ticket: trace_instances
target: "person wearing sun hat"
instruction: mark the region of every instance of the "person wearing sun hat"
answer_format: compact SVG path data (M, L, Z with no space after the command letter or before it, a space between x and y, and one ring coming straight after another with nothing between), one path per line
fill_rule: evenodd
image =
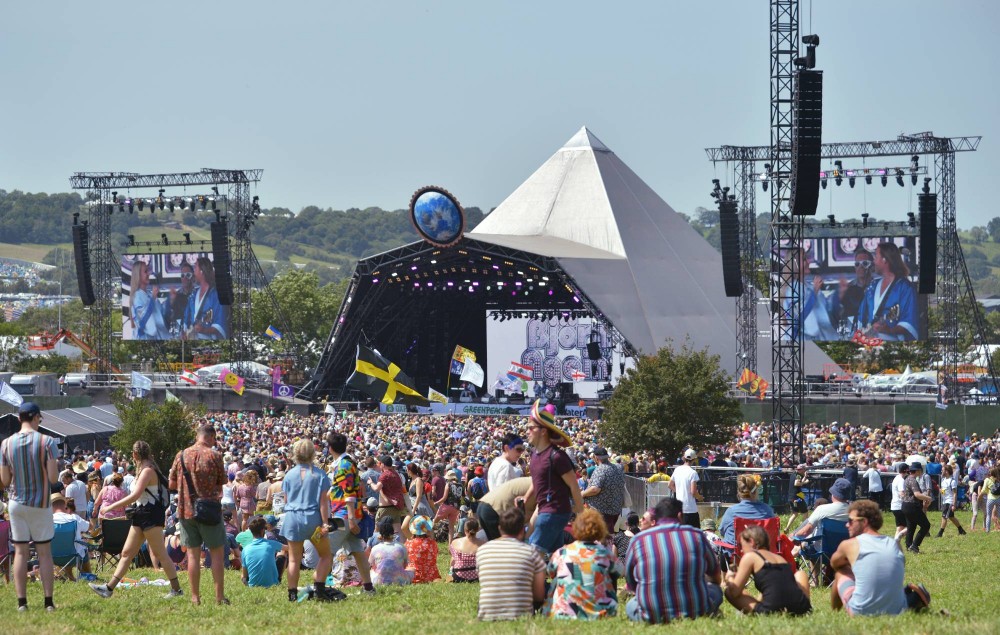
M417 515L402 526L402 531L407 540L405 545L408 555L408 564L407 568L414 571L413 584L431 582L442 578L437 566L438 546L433 535L433 525L430 519L422 515Z
M532 409L527 431L527 440L535 449L530 460L530 471L532 483L524 499L535 499L537 503L537 517L528 543L548 555L563 546L564 529L573 513L579 513L585 508L576 476L574 464L566 453L558 446L566 446L572 443L568 435L556 426L555 409L551 404L541 407L537 399Z

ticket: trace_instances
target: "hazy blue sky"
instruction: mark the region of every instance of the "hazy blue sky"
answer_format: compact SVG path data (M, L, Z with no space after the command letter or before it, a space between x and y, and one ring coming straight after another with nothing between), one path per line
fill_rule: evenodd
M501 2L274 2L222 0L207 2L7 2L0 13L2 139L0 143L0 189L65 192L74 171L182 172L208 167L265 169L258 191L262 205L402 208L416 188L430 183L448 187L465 206L495 207L584 124L679 212L710 205L710 179L728 176L705 160L705 146L768 143L768 3L764 0L604 2L589 1ZM998 83L1000 4L997 0L816 1L811 30L820 34L819 67L825 71L824 141L892 139L899 133L931 130L940 135L984 135L979 151L958 156L959 226L979 225L1000 214L992 188L1000 154ZM891 186L827 189L818 212L857 217L866 208L874 217L898 220L914 205L910 189ZM802 0L802 33L810 32L810 1Z

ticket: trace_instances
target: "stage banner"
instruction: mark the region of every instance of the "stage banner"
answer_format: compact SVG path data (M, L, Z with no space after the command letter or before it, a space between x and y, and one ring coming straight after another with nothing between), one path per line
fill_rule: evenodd
M496 404L452 403L444 404L432 402L429 407L408 407L404 404L380 404L380 411L384 413L401 413L414 412L420 414L444 414L479 416L530 416L532 404ZM587 418L586 409L576 406L566 406L567 415L577 418Z

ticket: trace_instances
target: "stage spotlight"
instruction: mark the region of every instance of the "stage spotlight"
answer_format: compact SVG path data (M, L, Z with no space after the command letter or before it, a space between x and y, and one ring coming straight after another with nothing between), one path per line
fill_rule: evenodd
M843 181L842 177L843 173L842 160L836 160L833 164L837 167L834 171L835 182L838 187L841 186Z
M884 187L888 186L887 185L888 179L886 175L882 175L881 178L881 185Z
M908 225L911 229L916 227L916 218L914 213L912 212L908 212L907 215L908 221Z
M918 176L916 173L912 173L911 176L911 185L916 186L918 182Z
M190 233L184 233L183 236L185 240L185 244L189 245L192 244L191 236Z
M867 213L862 213L862 225L863 229L868 227L869 214Z
M124 199L120 199L118 203L118 207L120 212L124 212L125 208ZM113 210L113 205L112 208Z
M900 187L904 187L903 172L902 170L897 168L895 172L897 185L898 184Z
M828 218L830 227L836 227L836 223L835 216L834 214L829 214L827 218Z
M828 184L826 178L822 178L820 182L822 189L826 189Z
M215 197L210 197L210 206L213 211L217 210L217 205Z
M762 190L765 192L769 191L768 190L768 183L765 179L765 181L762 181Z
M145 199L141 198L140 197L137 201L137 205L139 212L143 211L145 203Z
M171 197L168 204L168 208L170 213L174 213L175 209L175 200Z
M112 202L117 203L118 201L118 193L117 191L113 191L112 194Z
M855 186L855 178L856 177L852 176L848 178L849 187L853 189Z
M161 233L161 238L163 245L169 245L169 241L167 236L164 232L162 235Z
M187 205L186 198L182 197L179 197L178 202L179 202L179 206L181 210L185 210Z
M130 234L128 236L128 244L131 248L135 246L135 236Z
M872 183L872 176L866 169L865 180L866 185L871 185Z
M197 198L198 201L202 210L205 210L207 205L207 199L204 195L199 195Z

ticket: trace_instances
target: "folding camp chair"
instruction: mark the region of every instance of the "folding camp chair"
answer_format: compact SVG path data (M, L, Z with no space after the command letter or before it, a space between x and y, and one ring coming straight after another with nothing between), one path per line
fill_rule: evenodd
M828 518L821 521L820 534L812 538L798 540L803 544L815 546L815 552L807 555L805 551L801 552L803 568L808 570L810 579L818 585L822 584L826 586L832 584L833 578L831 564L832 555L836 552L841 542L850 537L845 520Z
M6 520L0 520L0 569L2 569L4 578L8 584L10 581L10 572L13 555L13 549L10 540L10 521Z
M120 559L131 525L131 521L127 519L103 519L101 523L102 538L98 550L99 554L98 565L99 570L109 563L115 566Z
M79 567L81 559L77 551L77 545L81 543L76 540L77 524L74 520L63 523L55 524L55 532L51 544L52 559L55 566L56 575L74 582L73 566Z
M734 520L734 531L736 538L734 564L738 564L743 554L742 548L739 537L747 526L757 525L763 528L769 539L769 550L781 556L791 565L793 573L796 569L796 564L787 540L781 540L780 527L780 518L776 517L765 519L753 519L737 517Z

